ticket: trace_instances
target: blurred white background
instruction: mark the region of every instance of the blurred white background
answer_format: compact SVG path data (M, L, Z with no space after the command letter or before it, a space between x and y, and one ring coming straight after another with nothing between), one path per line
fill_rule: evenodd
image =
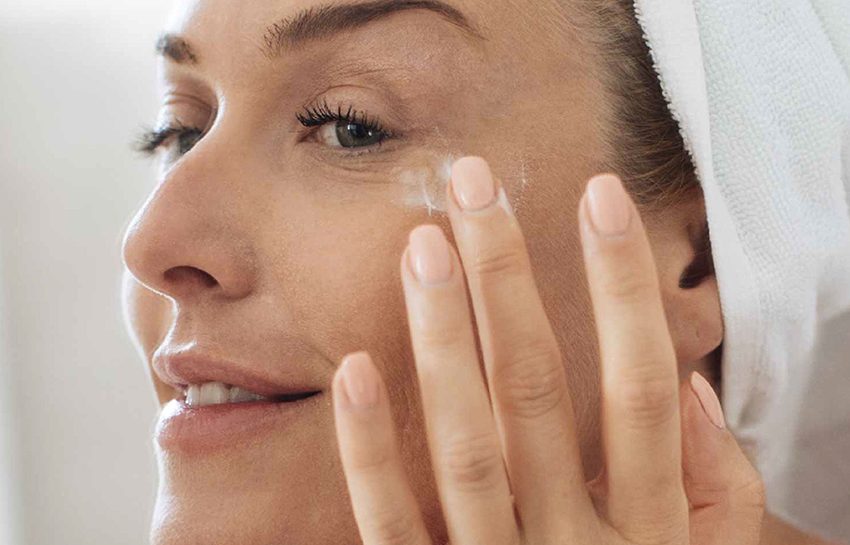
M153 44L169 8L170 0L0 0L0 545L141 545L146 543L156 480L150 437L156 410L145 370L124 331L119 304L121 232L153 183L153 166L130 151L129 143L142 123L151 124L156 112ZM837 503L825 497L822 502L800 501L796 492L829 484L810 481L804 468L833 467L849 471L843 445L827 452L805 435L788 434L794 443L784 484L770 490L775 504L812 526L850 536L850 517L836 510ZM823 353L820 378L804 377L789 404L812 421L842 431L849 418L817 394L823 384L850 384L846 367L835 365L847 355ZM832 471L820 472L824 480L841 477Z
M155 467L149 438L156 410L145 370L123 330L119 304L121 232L152 183L152 166L131 152L128 144L141 123L152 123L156 110L153 44L168 11L168 0L123 1L97 0L0 0L0 545L138 545L145 544L155 487Z

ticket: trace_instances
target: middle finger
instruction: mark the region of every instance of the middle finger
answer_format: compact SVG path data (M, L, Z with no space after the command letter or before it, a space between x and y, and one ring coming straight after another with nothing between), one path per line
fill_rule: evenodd
M570 394L560 350L546 314L535 282L521 230L502 189L496 183L486 162L477 157L467 157L455 162L448 197L450 219L469 283L494 409L504 445L508 470L520 517L526 530L543 538L556 532L563 536L564 525L582 532L595 515L585 484L578 446Z

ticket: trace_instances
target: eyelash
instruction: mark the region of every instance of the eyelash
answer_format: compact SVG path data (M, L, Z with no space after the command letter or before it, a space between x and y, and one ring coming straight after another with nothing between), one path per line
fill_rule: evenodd
M362 125L366 130L380 134L380 142L395 135L385 129L377 117L369 117L366 112L355 110L353 105L344 110L342 104L333 109L326 100L317 105L305 107L303 112L296 114L297 120L306 128L320 127L329 123L345 123ZM143 129L134 142L133 149L147 156L153 156L159 148L167 146L170 139L176 136L178 140L190 136L202 137L204 133L202 128L185 125L177 119L154 129Z
M303 126L309 128L321 126L333 122L337 123L342 122L361 125L368 130L382 134L382 139L392 136L383 126L379 119L375 117L370 118L366 112L355 110L353 106L349 106L345 110L341 104L334 110L326 100L317 105L305 107L303 112L296 115L296 117Z
M178 140L188 136L195 136L199 137L203 136L203 130L197 127L189 126L185 125L178 120L174 120L154 129L144 129L137 137L133 147L135 150L145 155L153 156L160 147L164 147L171 138L177 136Z

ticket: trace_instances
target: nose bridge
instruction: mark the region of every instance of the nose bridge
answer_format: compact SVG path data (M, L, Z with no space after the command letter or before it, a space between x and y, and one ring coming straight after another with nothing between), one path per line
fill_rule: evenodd
M257 279L257 249L252 236L251 215L244 212L251 208L246 201L251 195L237 186L243 182L242 176L235 177L226 163L234 156L233 150L216 149L210 133L166 172L155 190L138 212L125 233L123 251L124 264L138 280L152 289L178 300L214 294L230 298L246 297L253 290Z

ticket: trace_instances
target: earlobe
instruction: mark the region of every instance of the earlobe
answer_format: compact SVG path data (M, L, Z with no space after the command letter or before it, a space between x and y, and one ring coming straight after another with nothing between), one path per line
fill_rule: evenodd
M717 376L716 361L717 350L723 342L723 323L717 282L715 274L708 227L705 218L702 198L681 207L678 211L665 218L656 226L653 245L655 252L665 312L682 376L689 376L691 372L697 371L708 377Z
M709 379L719 377L719 369L716 369L716 353L723 340L723 323L718 288L707 233L705 239L705 249L695 247L694 258L682 272L679 284L671 301L672 308L668 311L668 319L674 322L670 329L673 337L680 369L687 375L695 371L700 372Z
M695 252L694 258L681 274L679 284L680 289L692 289L698 286L705 280L714 276L715 271L710 239L709 230L705 223L701 223L699 227L695 229L696 233L692 237L693 245Z
M719 376L719 371L716 367L716 353L723 340L723 323L716 278L712 275L703 280L698 286L690 289L678 289L678 293L665 300L665 309L682 377L696 371L711 379Z

